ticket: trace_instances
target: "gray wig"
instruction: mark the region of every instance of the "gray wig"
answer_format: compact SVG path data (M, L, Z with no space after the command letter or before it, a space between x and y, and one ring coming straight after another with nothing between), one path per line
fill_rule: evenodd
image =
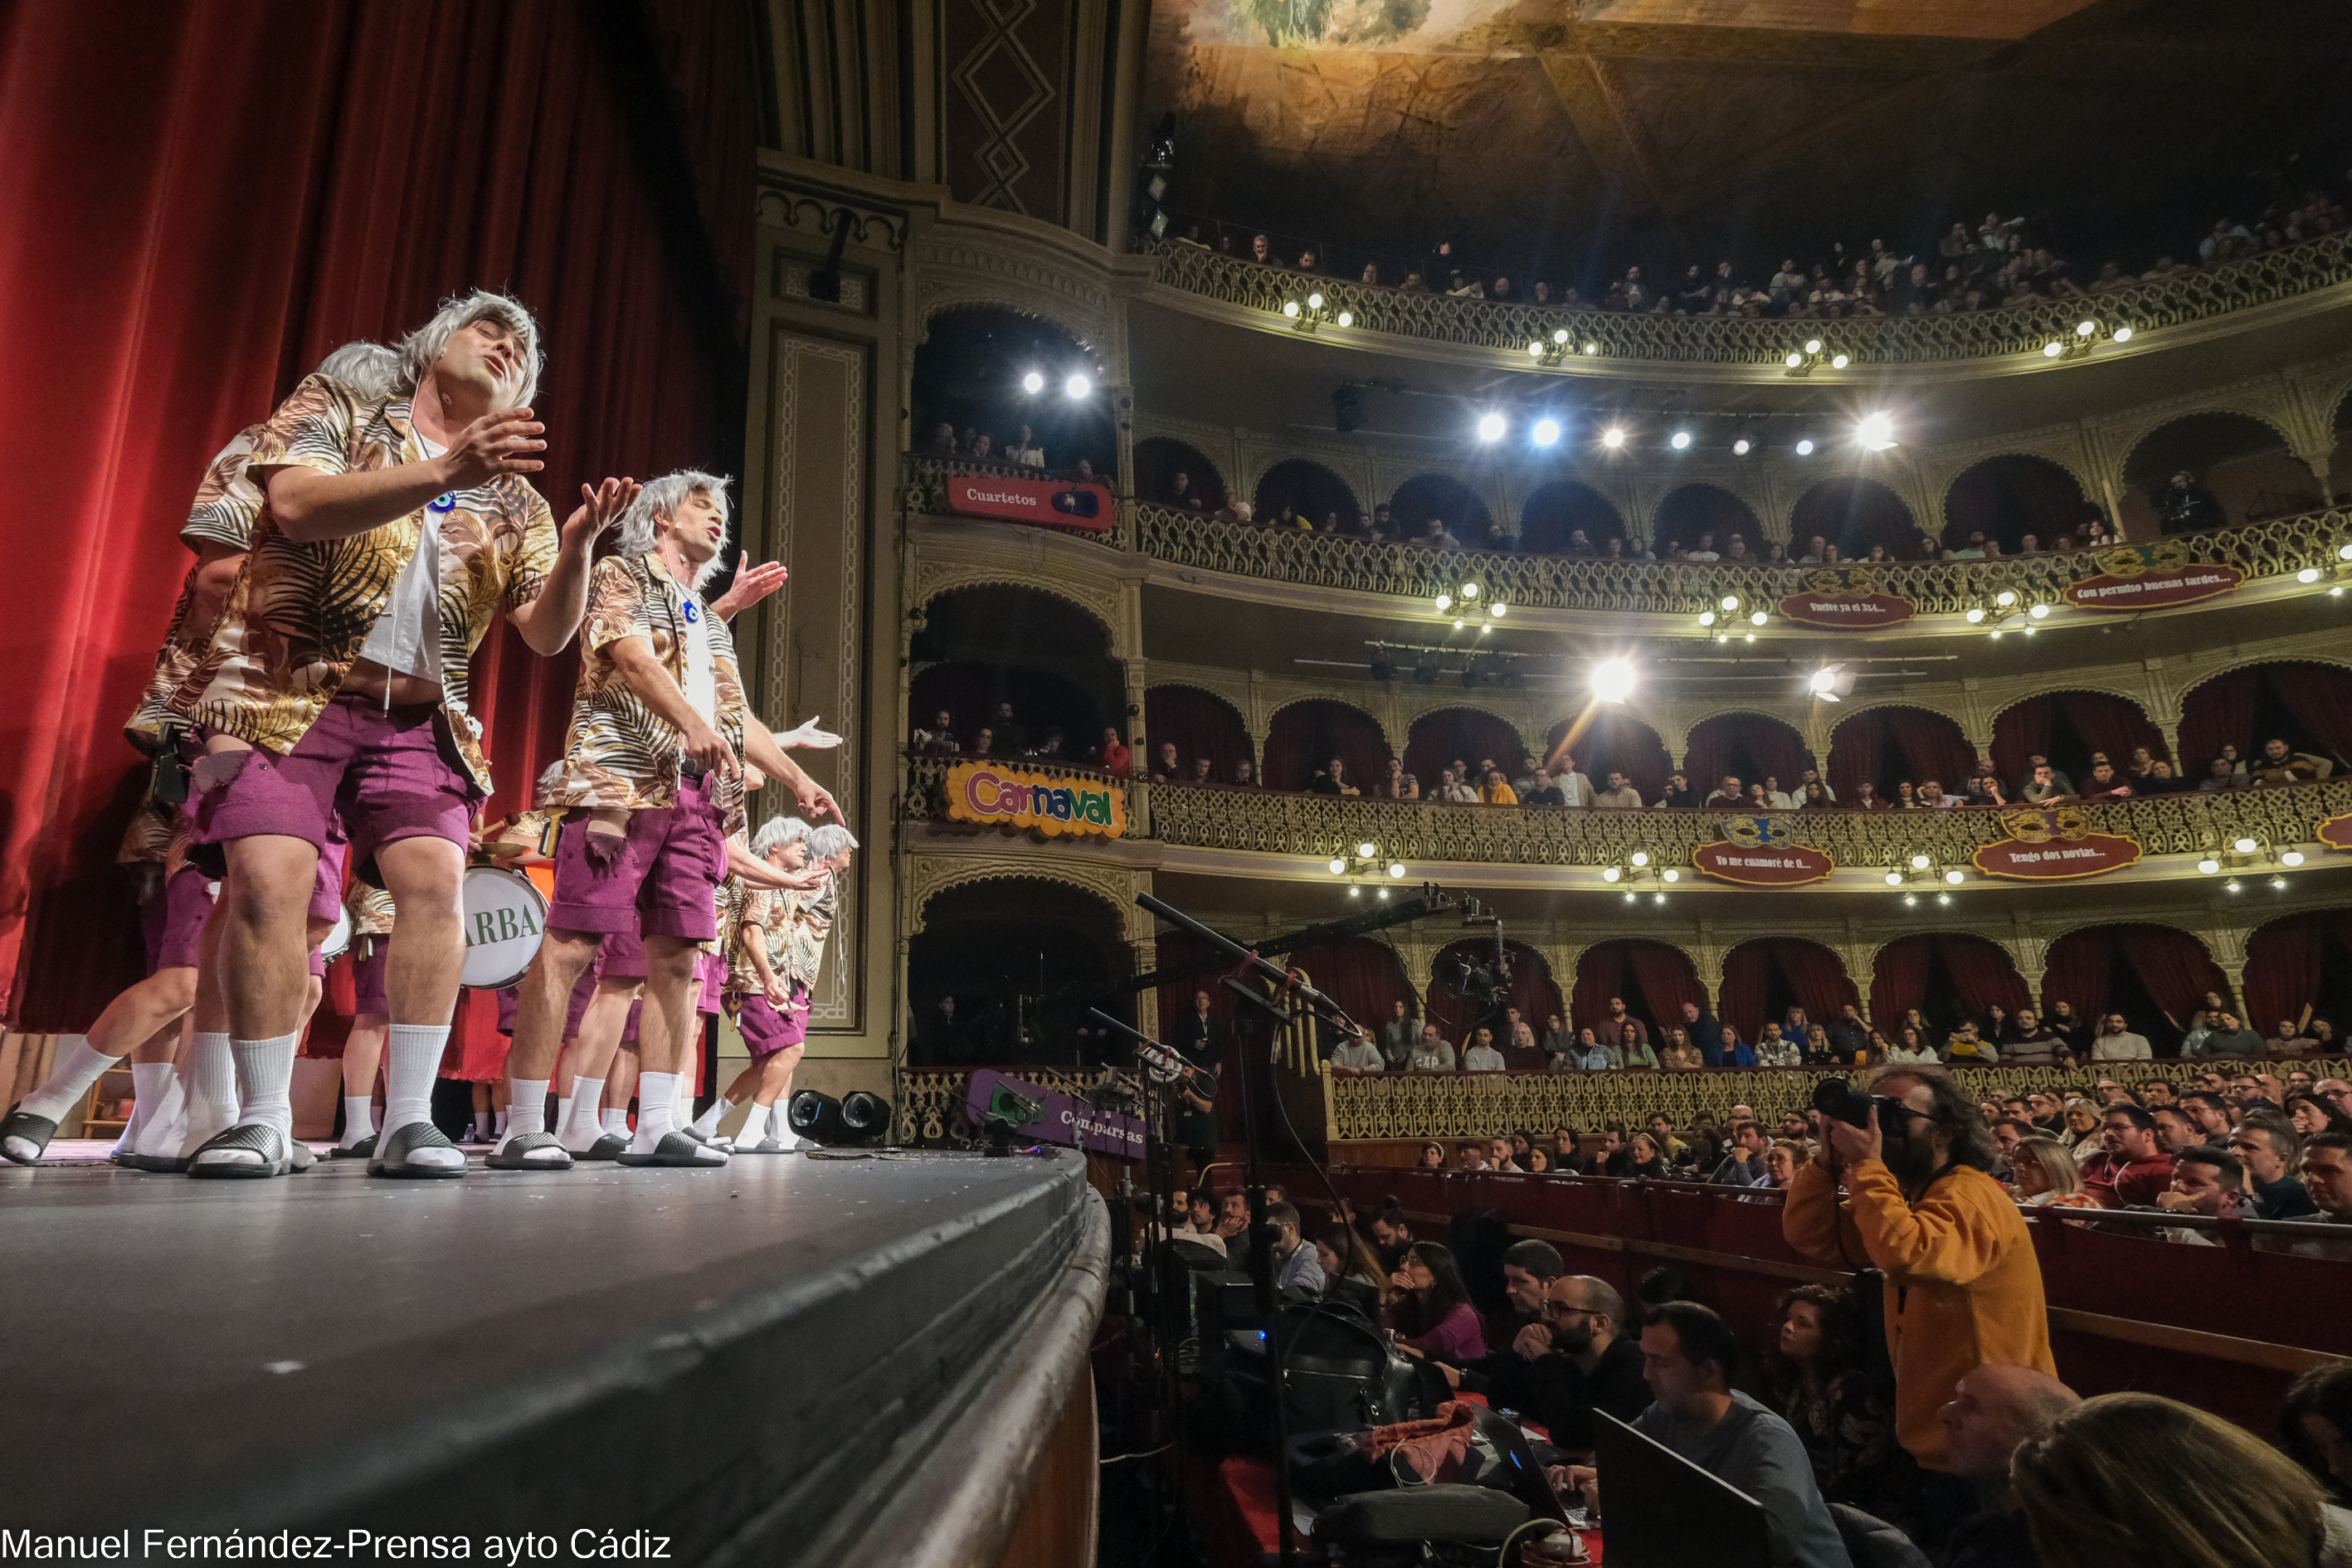
M402 360L397 351L366 340L348 342L331 353L318 365L315 374L346 384L364 403L378 402L392 395L401 385Z
M857 841L846 827L836 824L827 824L813 829L809 836L811 861L814 862L825 860L843 851L858 847Z
M723 521L731 521L731 507L728 493L729 479L687 468L645 483L635 500L619 520L615 536L615 551L624 557L635 559L655 551L657 541L656 514L672 515L689 495L698 491L707 494L719 510ZM693 586L698 592L728 563L724 540L721 546L698 572Z
M531 405L545 363L539 326L528 310L512 298L478 289L446 300L433 318L405 339L401 347L401 373L405 390L414 390L437 357L451 334L484 317L493 317L504 324L521 342L524 376L514 407Z
M751 847L753 853L763 858L772 853L810 837L812 830L809 825L800 818L778 816L771 818L761 826L751 840Z

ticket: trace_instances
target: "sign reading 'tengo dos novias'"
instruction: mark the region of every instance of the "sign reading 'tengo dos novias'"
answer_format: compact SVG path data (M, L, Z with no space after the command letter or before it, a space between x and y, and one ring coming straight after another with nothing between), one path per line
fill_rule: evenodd
M1828 879L1835 870L1835 860L1825 852L1802 845L1741 844L1728 839L1698 847L1691 858L1695 868L1706 876L1746 886L1766 888L1793 887Z
M2100 875L2133 865L2143 856L2142 845L2130 837L2089 831L2089 818L2077 808L2028 809L2010 810L2001 820L2007 837L1981 847L1972 855L1972 862L1983 875L2020 880L2070 880Z
M1116 837L1123 835L1128 822L1123 787L1082 777L1053 776L1030 770L983 762L965 762L950 767L944 785L948 816L954 820L1035 830L1048 836L1080 834Z
M1066 483L985 474L951 476L947 484L949 504L953 512L1060 527L1105 531L1114 527L1114 499L1108 488L1097 483Z

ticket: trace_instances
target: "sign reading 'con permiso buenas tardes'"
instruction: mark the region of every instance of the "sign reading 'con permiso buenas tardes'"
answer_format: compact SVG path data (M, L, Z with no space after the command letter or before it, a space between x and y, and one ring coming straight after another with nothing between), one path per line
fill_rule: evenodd
M2185 550L2178 544L2162 542L2146 546L2122 546L2098 556L2099 574L2068 585L2063 595L2075 607L2109 612L2131 612L2191 604L2229 593L2243 584L2244 573L2233 566L2189 562Z
M950 768L945 785L948 816L954 820L1031 829L1048 835L1086 834L1114 837L1124 835L1127 820L1124 789L1110 784L1077 777L1056 777L1024 769L982 762L965 762Z

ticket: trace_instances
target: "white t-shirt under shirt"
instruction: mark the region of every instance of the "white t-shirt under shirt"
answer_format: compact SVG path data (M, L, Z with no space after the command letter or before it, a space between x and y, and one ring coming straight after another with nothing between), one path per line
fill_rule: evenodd
M717 699L714 661L710 647L709 626L710 612L694 589L686 592L686 624L683 629L683 694L706 724L715 724Z
M425 506L422 533L415 552L394 582L392 593L358 656L389 670L438 682L441 677L438 596L439 585L439 528L448 497L441 497ZM429 458L437 458L446 448L429 440L418 432L415 438Z

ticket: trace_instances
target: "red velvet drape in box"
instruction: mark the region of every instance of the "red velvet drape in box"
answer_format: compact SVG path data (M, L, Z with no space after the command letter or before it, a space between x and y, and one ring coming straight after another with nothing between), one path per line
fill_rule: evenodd
M1762 714L1732 712L1704 721L1691 731L1685 754L1685 771L1702 798L1715 791L1727 773L1739 777L1743 791L1770 776L1783 792L1795 793L1809 758L1799 732L1784 722Z
M2192 763L2193 776L2201 778L2223 744L2236 744L2242 757L2252 758L2275 732L2298 750L2309 747L2336 758L2340 770L2352 757L2352 670L2305 661L2281 661L2228 672L2192 689L2182 699L2181 748Z
M1404 764L1427 792L1434 788L1444 768L1457 760L1466 763L1474 787L1479 781L1477 770L1482 760L1492 759L1508 779L1518 778L1527 752L1525 743L1511 723L1476 708L1452 708L1423 714L1411 724L1403 754Z
M1871 1009L1873 1022L1891 1034L1910 1008L1924 1006L1934 976L1939 968L1966 1014L1982 1021L1995 1004L2010 1013L2031 1004L2030 994L2008 952L1989 939L1962 933L1922 933L1898 939L1880 950L1874 962Z
M1382 1025L1392 1016L1393 1003L1403 1001L1410 1014L1417 1009L1417 1000L1395 949L1375 937L1358 937L1345 942L1306 947L1280 961L1303 970L1318 990L1332 997L1349 1015L1372 1031L1376 1041Z
M1865 779L1873 784L1880 799L1896 799L1899 780L1919 784L1931 778L1938 782L1947 795L1963 793L1974 764L1974 753L1955 721L1945 715L1918 708L1881 706L1858 712L1840 721L1832 731L1826 776L1841 805L1852 805L1859 796L1858 785Z
M2243 996L2250 1016L2249 1026L2267 1035L2280 1021L2299 1021L2304 1007L2319 1003L2327 966L2347 963L2347 950L2352 950L2352 911L2330 910L2282 918L2262 927L2248 940Z
M1273 715L1264 748L1264 782L1268 788L1290 791L1303 790L1333 755L1342 758L1350 781L1360 790L1385 775L1390 750L1376 721L1361 710L1333 700L1307 700L1287 705Z
M1597 1025L1607 1014L1607 1005L1612 997L1624 1000L1628 1012L1649 1025L1654 1044L1663 1037L1663 1028L1682 1023L1682 1005L1693 1001L1705 1008L1708 1002L1687 956L1669 943L1640 939L1619 939L1595 944L1580 956L1572 989L1570 1024L1577 1028Z
M1612 769L1622 772L1649 805L1663 796L1670 769L1669 753L1656 731L1616 706L1596 703L1578 719L1560 721L1548 733L1545 755L1548 762L1559 759L1564 745L1576 771L1585 773L1597 790L1607 789L1606 776Z
M2135 747L2145 747L2157 758L2169 757L2164 737L2134 702L2110 694L2074 690L2042 694L2003 710L1996 719L1992 755L2000 776L2013 793L2030 780L2029 756L2047 755L2059 770L2069 774L2079 788L2085 786L2091 751L2105 752L2120 774L2126 771ZM2188 737L2184 729L2184 752L2188 752ZM2203 776L2200 764L2192 776Z
M2078 1016L2095 1017L2114 1005L2124 1012L2132 1029L2147 1036L2159 1054L2177 1047L2180 1031L2209 989L2229 998L2227 981L2196 936L2174 927L2126 922L2080 929L2052 942L2046 956L2041 999L2045 1009L2063 999ZM2127 975L2126 988L2135 984L2164 1016L2146 1016L2114 998L2117 966Z
M1205 757L1212 761L1212 777L1221 784L1234 781L1237 763L1252 758L1250 744L1243 716L1223 699L1197 688L1177 685L1150 687L1145 698L1145 734L1150 766L1156 768L1161 744L1173 742L1187 768L1195 758Z
M910 726L929 729L941 710L949 712L959 744L968 752L976 745L979 730L992 723L1001 703L1010 700L1030 749L1042 743L1049 729L1063 731L1063 758L1075 763L1098 752L1107 716L1082 684L1057 671L954 659L928 667L914 677L909 687ZM1010 754L1001 736L992 738L993 754Z
M1840 1016L1843 1005L1858 1000L1858 994L1834 952L1819 943L1801 938L1764 938L1742 943L1726 955L1719 1017L1738 1029L1742 1039L1752 1045L1766 1017L1780 1023L1788 1004L1803 1007L1810 1021L1826 1023Z
M2252 733L2258 689L2257 671L2250 668L2228 672L2199 685L2184 695L2179 735L2184 776L2201 780L2209 775L2210 764L2225 745L2235 746L2241 759L2250 757L2259 742Z
M12 563L0 652L17 695L0 716L0 976L8 1020L29 1030L80 1027L138 968L129 892L110 860L140 781L118 729L149 668L187 563L174 535L207 460L233 432L264 416L327 351L352 338L393 339L425 320L442 296L474 285L511 290L539 314L550 359L537 404L551 442L541 489L562 518L583 479L729 463L740 448L740 301L748 296L751 162L757 133L748 8L560 0L202 0L139 11L37 0L0 14L0 331L16 372L0 384L0 416L19 451L43 457L40 502L1 522ZM477 662L478 700L500 789L491 811L512 809L560 740L573 678L571 659L538 660L502 628ZM729 224L717 243L698 217L704 205Z

